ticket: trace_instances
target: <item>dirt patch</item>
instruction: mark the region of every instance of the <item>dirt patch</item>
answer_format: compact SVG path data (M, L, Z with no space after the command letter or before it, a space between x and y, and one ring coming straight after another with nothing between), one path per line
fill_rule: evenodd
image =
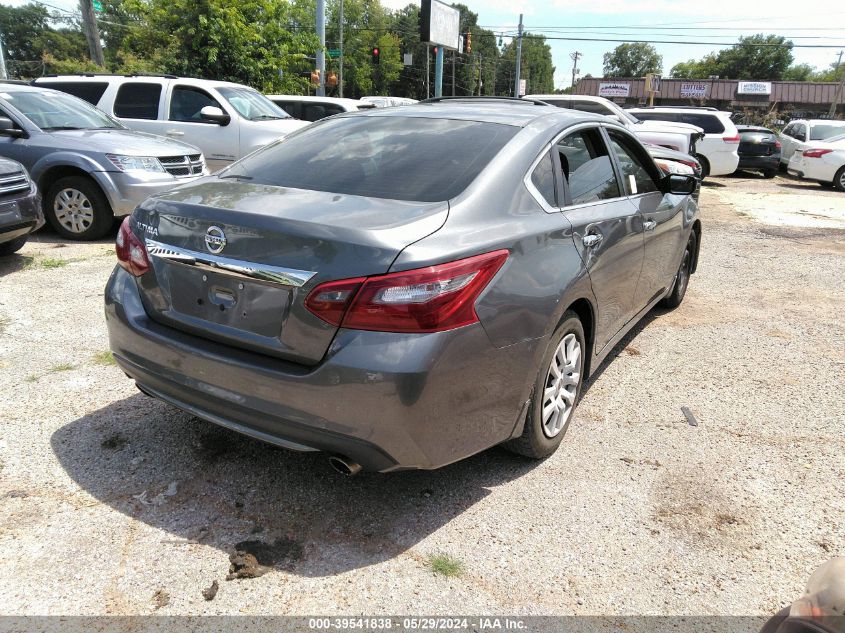
M154 593L153 598L153 604L155 609L157 610L166 606L170 604L171 599L169 593L163 590L164 589L159 589Z
M239 578L254 578L259 577L275 568L288 568L302 558L303 549L300 543L292 539L282 537L271 544L256 540L243 541L236 544L234 553L230 554L230 568L225 580L231 580Z
M201 591L203 598L207 601L213 600L216 596L219 588L219 584L216 579L212 582L211 586Z
M232 439L231 434L227 434L216 432L212 430L200 436L194 451L196 456L201 460L208 463L216 463L232 452Z
M100 446L104 449L118 451L123 449L128 443L128 439L119 433L116 433L103 440Z

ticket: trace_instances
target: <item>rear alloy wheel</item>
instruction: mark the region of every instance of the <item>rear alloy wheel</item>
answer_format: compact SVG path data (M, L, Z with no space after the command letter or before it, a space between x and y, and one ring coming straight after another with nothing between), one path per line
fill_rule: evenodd
M833 187L839 191L845 192L845 166L842 166L837 172L834 178Z
M665 308L672 309L678 307L684 299L692 269L692 265L696 250L697 241L696 234L692 232L682 257L681 263L675 277L669 294L661 301L660 305Z
M504 444L505 448L522 455L537 459L549 456L556 450L566 432L580 398L584 377L584 360L586 349L583 327L576 313L566 312L563 322L552 337L535 384L522 435Z
M52 227L63 237L73 240L95 240L103 236L112 225L113 215L107 200L97 185L89 179L81 176L72 176L60 179L50 186L44 202L45 212Z

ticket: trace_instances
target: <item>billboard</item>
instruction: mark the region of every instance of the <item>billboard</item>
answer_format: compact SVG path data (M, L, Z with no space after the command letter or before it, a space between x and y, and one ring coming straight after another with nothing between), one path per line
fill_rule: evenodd
M737 94L756 95L771 95L771 82L763 82L739 81L737 89Z
M687 98L697 98L702 99L707 97L709 86L709 84L704 82L685 82L681 84L680 91L680 96Z
M614 82L604 82L599 84L598 96L605 97L627 97L630 93L630 83Z
M460 12L438 0L422 0L420 15L420 36L421 42L452 49L457 49L460 36Z

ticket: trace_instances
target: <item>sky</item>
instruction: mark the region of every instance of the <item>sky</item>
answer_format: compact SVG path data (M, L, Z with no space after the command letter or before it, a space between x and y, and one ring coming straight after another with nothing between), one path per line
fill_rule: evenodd
M479 18L479 25L499 33L514 34L522 12L525 30L550 37L631 40L670 40L687 42L683 44L653 44L663 59L664 76L679 62L697 59L737 41L739 36L763 32L787 36L796 44L831 45L831 48L797 48L793 50L795 62L825 68L836 61L840 50L845 50L845 6L832 0L804 0L799 3L783 0L769 0L764 3L738 2L734 0L708 0L691 2L687 0L462 0ZM549 40L555 67L555 89L571 86L572 64L570 54L577 51L583 54L579 61L580 75L602 76L603 54L615 48L620 42L602 42ZM399 8L407 5L408 0L381 0L390 8ZM715 42L719 45L703 44L699 42Z
M813 45L819 48L793 48L795 61L824 69L836 61L840 50L845 50L845 6L832 0L804 0L798 5L792 0L769 0L765 3L747 3L734 0L708 0L692 2L688 0L462 0L470 9L478 14L480 25L504 36L505 43L515 34L521 12L526 30L549 37L624 40L668 40L685 42L680 44L653 43L663 60L664 76L678 62L697 59L737 41L739 36L760 33L784 35L798 45ZM621 42L550 40L555 71L555 89L571 85L572 69L571 53L577 51L583 54L578 63L579 77L588 74L598 77L602 75L603 54L612 50ZM76 11L78 4L75 0L44 0L48 5ZM396 9L406 6L409 0L381 0L386 6ZM24 5L27 0L6 0L3 4Z

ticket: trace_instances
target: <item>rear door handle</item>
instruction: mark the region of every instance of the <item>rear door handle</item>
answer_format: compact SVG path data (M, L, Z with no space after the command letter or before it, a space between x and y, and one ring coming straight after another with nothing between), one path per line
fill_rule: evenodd
M657 222L653 220L648 219L643 222L644 231L651 231L655 229L657 225Z
M178 137L184 136L184 132L176 130L168 130L166 133L167 136Z
M582 242L585 247L591 248L596 247L600 244L604 237L599 233L591 233L586 235L582 238Z

